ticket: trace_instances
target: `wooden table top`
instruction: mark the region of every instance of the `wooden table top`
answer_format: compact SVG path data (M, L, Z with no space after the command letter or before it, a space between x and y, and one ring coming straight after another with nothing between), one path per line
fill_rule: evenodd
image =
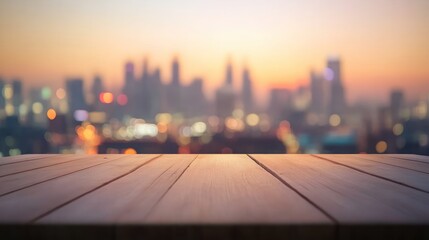
M235 239L283 239L288 236L294 239L352 239L358 237L371 237L375 239L395 237L418 238L429 238L429 157L416 155L291 155L243 154L231 155L162 155L149 154L145 155L26 155L0 158L0 238L33 237L44 238L81 239L99 237L106 239L132 239L143 235L148 239L154 238Z

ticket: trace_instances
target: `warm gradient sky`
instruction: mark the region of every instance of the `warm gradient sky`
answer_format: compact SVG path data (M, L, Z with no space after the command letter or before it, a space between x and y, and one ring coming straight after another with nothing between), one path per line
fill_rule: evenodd
M182 78L186 82L197 76L204 77L208 94L223 82L226 58L230 55L235 63L235 79L238 88L241 81L241 68L244 62L248 64L261 100L271 86L282 86L295 87L301 83L307 84L310 68L323 69L327 55L334 54L340 55L343 61L343 75L349 100L354 101L359 98L367 100L386 100L391 87L405 88L408 96L423 96L429 92L429 0L423 0L266 0L216 0L212 1L194 0L123 0L0 0L0 76L7 79L21 77L27 86L38 86L48 83L56 87L61 86L66 76L83 76L88 84L95 73L101 73L109 87L120 86L123 81L123 63L127 60L134 60L140 72L143 56L149 57L151 67L161 66L164 81L170 81L170 62L174 54L179 55L182 67Z

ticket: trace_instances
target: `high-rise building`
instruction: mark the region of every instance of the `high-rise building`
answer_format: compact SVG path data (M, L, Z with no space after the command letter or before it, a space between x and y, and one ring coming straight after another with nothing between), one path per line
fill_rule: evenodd
M235 95L233 87L233 74L232 65L230 61L229 61L226 68L226 75L225 84L217 90L216 95L216 109L217 115L221 118L225 118L231 115L235 107Z
M83 80L79 78L75 78L73 79L68 79L66 82L66 88L68 100L69 109L69 113L73 115L74 114L76 110L85 110L88 108L87 107L84 95L84 91Z
M150 77L149 90L151 101L151 106L150 117L153 118L164 109L165 93L161 79L161 72L159 68L156 68Z
M18 110L20 106L23 102L23 96L22 81L17 79L16 79L12 81L12 86L13 94L12 103L15 110L18 111Z
M393 122L397 122L401 120L401 112L404 106L405 102L404 98L404 94L402 90L397 89L390 92L390 106L391 118Z
M180 86L180 70L179 63L177 58L176 56L173 60L172 65L172 80L171 82L173 86Z
M124 86L122 92L122 93L126 95L128 99L128 104L126 105L124 110L126 115L127 114L135 117L138 110L139 94L138 90L141 90L136 87L135 75L135 71L134 64L131 62L126 62L125 66L124 67Z
M136 116L141 117L145 119L148 119L153 117L153 104L155 100L153 98L153 93L151 76L148 67L148 61L145 57L143 61L141 81L137 82L136 81L137 86L136 89L138 89L138 94L136 95L136 99L138 99L138 104L137 109Z
M313 71L311 71L310 78L311 98L311 105L310 107L312 112L318 113L321 114L325 112L325 80L323 76L323 75L316 73Z
M180 67L179 62L177 58L174 58L172 64L172 73L171 82L169 86L169 92L168 96L169 100L169 104L170 112L175 113L180 113L183 111L182 106L182 87L180 83Z
M287 118L287 116L291 110L293 104L292 99L292 93L289 89L279 88L278 88L271 89L270 94L269 108L268 113L269 113L271 118L274 123L277 123Z
M135 81L135 75L134 64L131 62L127 62L125 65L125 86L129 85Z
M343 114L346 109L346 102L343 84L342 82L341 63L340 59L335 57L330 57L327 62L327 67L325 70L325 76L326 80L330 81L331 89L331 97L329 107L330 105L330 113Z
M0 112L4 110L5 108L6 101L5 99L4 92L5 86L5 82L4 80L0 78Z
M244 111L246 113L250 113L254 111L253 93L252 88L252 82L250 78L249 71L246 67L243 71L243 75L242 92L242 96Z
M92 86L91 88L92 102L94 106L95 107L99 106L100 102L99 97L100 95L104 90L103 82L101 77L97 75L97 76L94 77Z
M207 101L204 95L203 90L203 80L200 78L196 78L186 87L185 92L187 94L184 94L186 104L185 105L185 109L186 117L190 118L195 117L200 117L205 115L209 112L207 110L208 106Z

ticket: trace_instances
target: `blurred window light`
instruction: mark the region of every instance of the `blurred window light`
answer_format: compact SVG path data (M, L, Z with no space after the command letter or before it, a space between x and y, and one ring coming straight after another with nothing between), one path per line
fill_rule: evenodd
M332 114L329 118L329 124L333 127L339 126L341 123L341 117L337 114Z
M193 124L191 128L192 130L192 135L196 136L200 136L206 131L207 127L205 123L203 122L197 122Z
M123 153L126 154L137 154L137 151L133 148L128 148L124 150Z
M34 104L33 102L32 109L33 113L36 114L41 114L43 110L43 105L39 102L35 102Z
M427 145L428 147L429 139L427 134L421 134L419 137L419 145L422 147L426 147Z
M244 116L244 111L241 109L234 109L232 113L232 116L235 118L242 119Z
M88 116L88 112L85 110L76 110L73 115L74 119L79 122L82 122L87 120L89 115Z
M27 115L28 111L27 105L25 104L21 104L19 107L19 114L20 116L24 116Z
M56 97L61 100L65 98L66 96L66 91L62 88L60 88L56 90Z
M49 120L54 120L56 118L57 114L55 110L51 108L51 110L50 108L47 112L47 116Z
M14 148L9 150L9 155L11 156L20 155L21 154L21 150L17 148Z
M48 87L43 87L41 91L41 98L45 100L49 100L51 98L52 94L52 92L50 88Z
M160 113L158 114L157 114L155 118L157 123L161 122L167 124L169 124L171 122L172 118L171 114L167 113Z
M123 94L121 94L117 96L117 103L122 106L124 106L128 103L128 99L127 95Z
M113 102L114 98L113 94L110 92L102 92L101 94L100 92L99 98L100 102L106 104L111 104Z
M398 136L402 134L404 130L404 128L402 124L400 123L398 123L394 125L392 130L394 134L394 135Z
M190 137L191 135L191 127L187 126L186 126L182 128L180 132L183 137Z
M11 116L15 114L15 110L13 105L9 103L7 103L5 107L6 114L7 116Z
M158 130L157 125L153 124L144 123L142 124L136 124L134 131L135 137L139 138L142 137L147 136L154 137L158 134Z
M104 123L105 123L107 119L106 113L102 112L90 112L88 118L89 121L93 123L99 123L97 124Z
M246 122L248 125L254 127L252 126L257 126L259 124L260 120L259 116L257 114L253 113L246 115Z
M165 133L168 131L168 127L167 124L161 122L157 124L159 134L160 133Z
M387 150L388 146L386 142L384 141L379 141L376 145L375 147L378 154L379 153L385 153Z
M11 85L10 84L6 84L3 89L3 95L6 100L8 100L12 99L13 95L13 90Z

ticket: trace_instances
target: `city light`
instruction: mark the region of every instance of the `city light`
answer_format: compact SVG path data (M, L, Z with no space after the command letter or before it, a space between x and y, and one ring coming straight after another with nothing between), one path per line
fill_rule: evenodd
M99 98L100 102L104 103L105 104L111 104L113 102L114 98L113 94L110 92L102 92L104 93L100 93Z
M41 91L41 96L43 100L49 100L51 98L52 92L50 88L48 87L43 87Z
M43 110L43 105L39 102L35 102L34 104L33 102L32 109L33 113L36 114L41 114Z
M384 141L379 141L376 145L376 149L377 153L385 153L387 150L388 146L386 142Z
M246 118L246 122L248 125L253 127L258 125L260 120L259 116L257 114L251 113L253 114L248 114Z
M6 84L3 89L3 93L2 93L4 98L7 100L8 100L12 99L13 95L13 90L11 85L10 84Z
M404 130L404 128L402 124L400 123L398 123L394 125L392 130L393 130L394 135L398 136L402 134Z
M135 149L131 148L126 148L128 149L125 149L123 153L126 154L130 155L131 154L137 154L137 151Z
M128 102L128 98L125 94L121 94L117 96L117 103L122 106L125 106Z
M88 112L89 111L83 110L76 110L73 115L75 120L79 122L82 122L87 120L89 115Z
M329 118L329 124L333 127L339 126L341 123L341 117L337 114L332 114Z
M62 88L58 88L60 89L57 89L56 93L56 97L61 100L65 98L66 94L66 91Z
M47 112L47 116L49 120L54 120L56 118L57 114L55 110L51 108L51 110L50 108Z

